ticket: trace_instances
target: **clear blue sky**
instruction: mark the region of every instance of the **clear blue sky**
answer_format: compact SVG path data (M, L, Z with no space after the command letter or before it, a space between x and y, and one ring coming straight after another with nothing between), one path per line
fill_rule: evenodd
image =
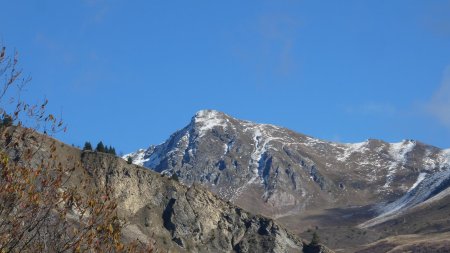
M57 137L70 144L82 145L85 140L103 141L126 153L164 141L171 133L187 124L196 111L203 109L217 109L238 118L284 126L296 131L324 139L345 142L355 142L373 138L395 141L415 139L444 148L450 148L450 1L359 1L128 1L110 0L60 1L30 1L1 1L0 38L2 43L19 51L22 69L33 78L26 95L31 99L48 98L49 110L58 114L62 112L69 131Z

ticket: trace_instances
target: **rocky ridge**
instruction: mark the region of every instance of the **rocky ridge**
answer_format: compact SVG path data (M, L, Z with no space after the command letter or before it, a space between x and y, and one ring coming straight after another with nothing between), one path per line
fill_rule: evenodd
M450 170L450 150L444 150L412 140L407 140L397 143L389 143L371 139L364 142L351 144L328 142L297 133L287 129L267 124L258 124L233 118L223 113L211 110L205 110L197 113L186 127L176 132L163 144L140 150L124 157L131 156L135 164L141 165L162 173L177 174L183 183L190 185L196 182L204 185L223 198L236 203L245 202L247 192L258 194L258 206L264 214L276 217L317 207L319 201L322 208L342 205L364 205L392 201L413 190L423 180L431 176L436 172Z

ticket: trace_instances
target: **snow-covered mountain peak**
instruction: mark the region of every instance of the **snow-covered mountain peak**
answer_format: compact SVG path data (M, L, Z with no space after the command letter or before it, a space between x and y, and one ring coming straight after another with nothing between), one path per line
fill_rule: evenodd
M199 138L205 135L207 131L211 130L215 127L222 127L225 129L227 126L227 118L226 114L223 113L215 110L202 110L198 112L197 112L193 118L193 122L198 130L199 134Z
M286 128L237 119L216 110L201 110L194 115L188 125L172 134L164 143L126 155L124 159L131 157L134 164L141 165L165 174L176 174L182 182L188 185L201 183L223 198L250 208L268 210L268 214L283 215L300 210L308 210L324 203L339 203L339 205L365 205L378 203L382 200L389 203L408 193L407 205L401 204L402 208L408 208L424 200L424 194L417 194L425 189L425 182L430 182L431 187L438 188L445 185L429 178L437 172L450 171L450 149L444 150L411 140L405 140L395 143L389 143L381 140L371 139L356 143L338 143L323 140L292 131Z
M197 118L204 118L219 117L223 117L225 114L222 112L215 110L209 109L205 109L197 112L194 117Z

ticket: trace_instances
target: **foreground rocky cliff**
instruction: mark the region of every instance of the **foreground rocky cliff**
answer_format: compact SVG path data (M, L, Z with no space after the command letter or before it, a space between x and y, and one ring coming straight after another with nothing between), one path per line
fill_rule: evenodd
M85 152L80 155L83 166L92 172L93 177L100 186L108 185L112 188L119 202L119 213L127 219L129 223L125 231L130 238L139 238L142 242L150 238L157 241L157 248L168 249L175 252L182 251L195 252L300 252L303 247L302 242L270 219L259 215L254 215L220 199L202 187L195 185L188 187L181 184L174 180L140 167L126 164L124 160L105 154L100 154L93 152Z
M108 187L118 203L117 211L119 216L124 224L124 240L131 241L137 239L142 242L154 244L158 252L303 252L303 242L270 219L262 216L252 214L230 203L224 201L204 188L198 185L185 186L175 180L136 165L128 164L122 159L109 154L87 151L82 151L64 144L47 136L34 133L22 135L22 129L12 127L9 132L8 141L1 137L0 144L4 147L4 142L15 143L7 152L13 157L17 153L30 148L34 150L33 160L37 161L46 160L53 160L58 167L63 166L73 168L67 185L75 186L82 185L79 180L88 180L88 188L78 188L79 191L95 191Z

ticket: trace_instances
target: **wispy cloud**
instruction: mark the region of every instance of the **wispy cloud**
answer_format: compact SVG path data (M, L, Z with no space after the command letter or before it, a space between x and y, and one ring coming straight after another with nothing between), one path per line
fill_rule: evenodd
M298 16L294 15L288 10L279 10L275 12L271 10L265 10L251 18L249 21L236 31L234 35L239 39L233 46L232 51L234 56L239 58L239 62L243 63L246 67L250 67L259 84L264 85L268 83L271 77L282 78L288 78L297 73L299 65L297 57L299 32L301 27L301 23Z
M105 0L84 0L85 5L89 7L91 9L92 13L91 17L90 18L92 22L96 23L100 23L104 21L110 10L110 2Z
M443 78L440 86L434 93L430 101L426 105L426 111L446 126L450 128L450 64L444 71Z
M447 37L450 36L450 16L448 15L450 11L450 1L446 0L447 1L438 1L432 4L431 5L426 13L426 15L424 18L424 24L426 28L436 35L443 37Z
M276 67L279 74L286 75L290 73L295 67L295 60L293 57L293 52L295 43L295 39L298 34L297 34L300 27L300 22L296 19L286 13L276 14L262 15L259 22L260 32L264 46L273 50L273 53L277 62L277 66Z

